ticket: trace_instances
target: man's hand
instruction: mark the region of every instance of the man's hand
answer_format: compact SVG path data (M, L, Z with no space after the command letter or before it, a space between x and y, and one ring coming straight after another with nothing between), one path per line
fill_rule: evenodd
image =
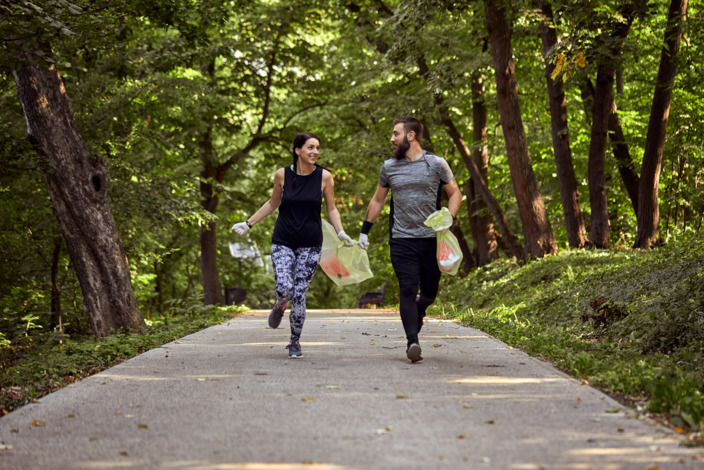
M347 246L352 246L353 244L353 240L346 234L344 230L341 230L337 235L340 241L345 242L343 243Z
M368 238L367 234L360 233L358 241L358 244L362 249L367 250L369 246Z
M237 234L242 235L246 234L249 230L250 229L249 225L245 222L242 222L235 224L232 226L232 230L236 232Z

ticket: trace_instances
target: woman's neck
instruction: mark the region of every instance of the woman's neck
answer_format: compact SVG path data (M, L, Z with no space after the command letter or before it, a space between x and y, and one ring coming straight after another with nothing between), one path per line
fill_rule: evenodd
M299 161L296 168L296 172L297 174L302 176L306 176L310 174L314 171L315 167L315 164L303 163Z

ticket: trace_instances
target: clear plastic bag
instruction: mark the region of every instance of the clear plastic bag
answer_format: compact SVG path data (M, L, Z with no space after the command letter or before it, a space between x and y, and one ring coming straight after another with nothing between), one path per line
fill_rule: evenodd
M320 263L320 267L326 274L336 285L341 286L356 284L374 276L370 268L367 252L355 244L351 246L347 246L338 239L337 234L333 226L325 220L322 220L323 230L323 242Z
M438 264L440 271L453 275L457 274L463 258L463 255L456 237L448 230L451 226L453 222L452 216L447 208L442 208L429 216L424 223L424 224L437 232L437 248L436 253ZM441 230L447 230L443 232L438 232Z

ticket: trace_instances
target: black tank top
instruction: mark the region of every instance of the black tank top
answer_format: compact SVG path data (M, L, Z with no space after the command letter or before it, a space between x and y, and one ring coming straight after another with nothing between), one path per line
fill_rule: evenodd
M322 227L321 218L322 196L322 175L324 170L316 165L313 172L308 175L296 175L289 165L285 171L282 199L271 243L286 246L293 249L304 247L322 246Z

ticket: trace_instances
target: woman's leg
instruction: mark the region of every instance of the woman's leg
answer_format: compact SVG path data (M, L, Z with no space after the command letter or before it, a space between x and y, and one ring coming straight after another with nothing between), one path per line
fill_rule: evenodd
M277 303L282 306L292 299L294 289L294 270L296 258L294 251L291 249L282 245L272 244L272 250L271 255L275 279L275 287Z
M290 313L291 337L291 342L295 342L299 341L306 315L306 299L308 290L320 259L321 251L321 247L306 247L295 249L295 275L293 283L293 294Z

